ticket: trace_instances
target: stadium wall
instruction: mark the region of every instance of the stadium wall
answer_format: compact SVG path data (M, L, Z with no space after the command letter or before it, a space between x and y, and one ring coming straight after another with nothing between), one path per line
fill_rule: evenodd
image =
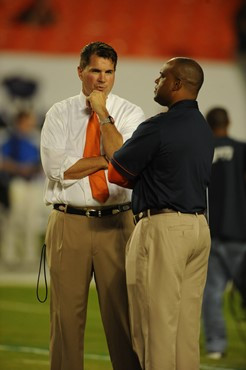
M48 56L44 54L37 54L2 52L0 55L0 82L7 76L21 76L34 79L38 82L39 89L33 101L34 108L40 113L44 113L50 108L52 104L68 97L79 93L81 86L77 73L78 57L64 55ZM205 82L199 95L199 105L202 112L205 113L211 108L218 105L222 106L228 109L232 123L230 131L232 136L241 140L246 140L246 81L245 77L246 73L241 70L238 64L232 61L218 61L198 60L204 69L205 75ZM153 99L154 89L154 81L158 77L161 66L168 58L160 59L142 59L121 57L118 64L115 86L113 92L122 96L134 102L142 107L147 117L151 116L163 110ZM0 87L0 110L11 109L11 103L1 82Z

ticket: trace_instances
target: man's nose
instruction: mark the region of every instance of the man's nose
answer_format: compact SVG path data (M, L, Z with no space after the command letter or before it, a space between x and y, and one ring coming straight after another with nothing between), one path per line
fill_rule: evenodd
M104 81L106 80L105 75L105 73L104 72L100 72L99 76L99 80L103 82Z

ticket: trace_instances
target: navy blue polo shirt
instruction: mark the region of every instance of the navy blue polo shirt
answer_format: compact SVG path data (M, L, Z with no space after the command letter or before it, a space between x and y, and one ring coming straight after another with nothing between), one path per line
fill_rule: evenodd
M206 209L206 188L209 182L213 155L213 135L205 119L199 110L197 102L192 100L184 100L176 103L166 112L157 115L140 124L130 139L126 141L122 147L113 154L112 163L116 170L129 180L134 182L132 197L132 206L134 215L149 208L170 208L185 213L194 213Z

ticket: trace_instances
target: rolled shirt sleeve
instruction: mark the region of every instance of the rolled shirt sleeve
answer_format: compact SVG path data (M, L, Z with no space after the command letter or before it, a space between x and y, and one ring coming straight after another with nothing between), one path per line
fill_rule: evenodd
M73 184L78 181L77 179L73 180L64 180L64 172L78 161L81 157L66 156L63 149L55 149L47 148L41 145L41 158L44 171L49 180L62 183L60 184L65 187Z
M59 182L63 187L67 187L77 182L79 179L72 179L64 180L64 172L69 168L74 165L77 161L81 159L81 155L75 156L74 153L69 153L69 148L67 148L66 137L66 127L63 123L62 118L67 119L64 116L64 112L59 112L59 106L53 106L47 114L41 134L41 159L44 171L49 180Z

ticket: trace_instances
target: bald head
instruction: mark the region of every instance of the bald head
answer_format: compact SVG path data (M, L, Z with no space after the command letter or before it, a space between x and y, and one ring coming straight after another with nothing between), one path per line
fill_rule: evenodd
M154 100L161 105L169 107L179 101L184 100L196 100L199 91L203 83L204 77L203 71L200 65L194 60L189 58L181 57L177 57L171 59L164 64L160 71L160 75L155 81L156 85L155 90L155 95Z
M166 64L170 66L172 72L176 79L180 80L185 88L192 93L196 97L203 83L204 79L204 74L202 69L200 65L194 60L189 58L183 57L177 57L169 60Z

